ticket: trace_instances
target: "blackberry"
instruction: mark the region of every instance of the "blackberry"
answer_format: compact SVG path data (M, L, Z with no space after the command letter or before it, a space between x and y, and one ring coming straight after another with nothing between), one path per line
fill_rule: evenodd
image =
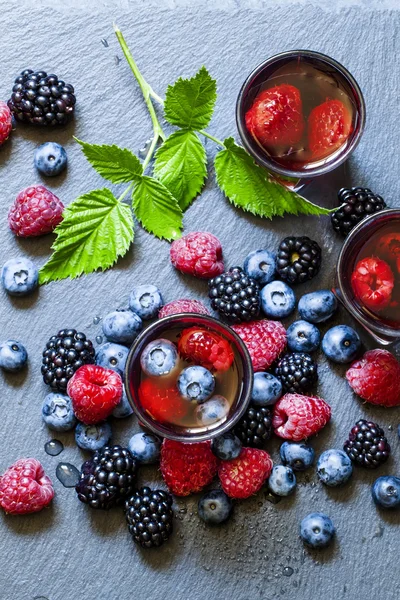
M239 439L245 447L260 447L271 437L272 431L272 412L269 408L263 407L255 407L250 405L246 412L234 429L234 433Z
M42 365L41 370L44 382L50 386L55 391L65 391L69 380L78 369L85 364L93 364L95 361L95 353L92 342L86 338L84 333L78 332L74 329L64 329L59 331L57 335L51 337L47 343L43 353Z
M237 323L243 321L250 321L257 317L260 311L260 303L259 286L253 278L247 276L240 267L234 267L228 271L214 278L209 281L209 290L208 294L211 301L212 308L217 311L229 321Z
M135 492L130 498L126 500L124 509L129 531L136 543L144 548L159 547L169 538L173 530L173 515L172 504L173 500L170 494L162 490L152 490L148 487L144 487Z
M313 241L308 237L305 236L301 237L287 237L283 239L279 246L276 261L276 269L281 278L289 283L302 283L315 277L320 270L321 262L321 249L317 242Z
M137 464L129 450L118 445L113 446L107 446L95 452L91 460L86 461L82 466L80 479L76 486L76 491L80 501L87 504L91 507L97 509L108 509L115 505L119 504L127 497L133 493Z
M349 438L344 445L344 450L352 461L366 468L376 468L388 460L390 453L390 446L381 427L379 427L376 423L361 419L356 424L350 431Z
M368 216L386 208L386 204L382 197L373 193L367 188L355 187L350 189L346 188L339 189L338 198L340 206L331 216L331 221L333 229L337 232L346 237L355 226L362 220Z
M309 354L305 353L290 353L283 357L279 362L275 370L275 375L280 379L282 386L284 392L295 393L303 393L310 389L318 380L317 366Z
M72 117L76 100L73 86L61 80L54 74L48 74L44 71L35 71L26 68L15 80L11 96L8 102L8 107L18 121L42 126L53 125L65 125Z

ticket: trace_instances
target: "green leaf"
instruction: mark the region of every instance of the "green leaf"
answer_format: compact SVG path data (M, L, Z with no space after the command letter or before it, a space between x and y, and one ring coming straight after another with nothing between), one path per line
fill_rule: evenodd
M249 154L241 147L235 144L233 138L229 138L224 141L225 148L215 156L215 166L217 183L233 205L258 216L270 218L274 216L282 216L286 213L314 215L326 215L333 211L314 204L301 196L269 178L267 172L257 165Z
M74 279L84 273L87 274L98 269L104 270L110 267L117 261L118 257L125 255L134 237L132 212L129 206L120 202L108 189L101 189L92 191L78 198L65 209L63 221L58 225L55 231L57 237L52 247L53 253L49 260L41 269L39 275L40 284L62 279L69 277Z
M159 148L156 154L154 168L154 176L164 184L178 201L182 210L186 209L201 190L207 174L206 163L207 162L205 150L197 135L193 132L188 130L180 130L172 134Z
M216 82L209 74L204 65L192 79L185 79L179 78L173 86L168 86L166 96L164 108L165 117L171 124L185 129L200 130L208 126L212 116L217 95L216 90Z
M180 235L182 228L182 212L176 199L166 187L155 178L144 176L135 184L132 194L132 202L136 217L141 223L146 230L160 238L168 240L177 239Z
M131 182L142 175L143 171L141 163L137 157L128 149L122 149L115 145L97 145L87 143L75 138L80 145L85 156L90 163L101 176L115 184Z

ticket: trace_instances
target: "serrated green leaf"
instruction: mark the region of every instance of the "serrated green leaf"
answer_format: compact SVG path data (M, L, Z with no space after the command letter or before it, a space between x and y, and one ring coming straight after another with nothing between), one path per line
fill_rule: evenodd
M66 208L63 221L58 225L55 231L57 237L52 247L53 253L49 260L41 269L39 275L40 284L67 278L75 278L84 273L87 274L98 269L104 270L112 266L120 256L125 255L134 237L132 212L129 206L120 202L107 188L93 191L81 196Z
M287 213L293 214L322 215L330 214L331 210L316 205L278 183L269 179L267 173L255 163L251 156L241 147L235 144L233 138L229 138L224 141L225 149L219 152L215 158L215 166L217 182L222 191L235 206L259 216L270 218L274 216L281 216Z
M84 155L94 168L101 176L115 184L132 182L133 180L142 175L143 171L141 163L137 157L128 149L123 149L115 145L99 145L87 143L75 138L77 142L81 145Z
M176 199L166 187L155 178L144 176L135 184L132 194L132 202L136 217L145 229L158 237L170 241L179 237L182 229L182 212Z
M197 135L193 131L185 130L180 130L172 134L159 148L156 154L154 166L154 176L164 184L178 201L182 210L185 210L199 193L204 183L207 174L206 163L207 162L205 150Z
M164 110L165 117L171 124L185 129L200 130L208 126L212 116L217 95L216 90L216 82L209 74L204 65L192 79L185 79L179 78L173 86L168 86L165 99Z

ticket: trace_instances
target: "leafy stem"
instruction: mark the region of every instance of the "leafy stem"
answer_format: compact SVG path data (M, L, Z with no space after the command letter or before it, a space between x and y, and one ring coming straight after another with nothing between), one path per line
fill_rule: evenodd
M158 137L155 133L146 156L142 164L143 169L143 173L145 171L154 153L158 141Z
M124 199L132 189L134 185L134 183L131 183L118 198L118 201L121 202L124 200Z

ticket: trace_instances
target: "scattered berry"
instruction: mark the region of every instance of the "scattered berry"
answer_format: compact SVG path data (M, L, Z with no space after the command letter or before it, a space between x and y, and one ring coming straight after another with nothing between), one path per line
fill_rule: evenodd
M161 460L160 465L162 476L172 494L179 496L184 496L201 491L206 485L210 484L217 472L217 459L211 451L210 442L206 442L187 444L175 441L164 439L161 450Z
M377 255L384 259L391 265L394 272L400 273L400 233L392 232L381 237L378 243L376 250Z
M331 154L343 144L347 139L352 131L352 118L351 114L343 102L337 99L329 99L321 104L313 108L308 117L308 134L309 146L313 155L313 160L319 160Z
M156 421L163 423L166 422L179 424L179 421L187 414L189 403L183 402L175 386L168 388L162 388L159 383L149 378L142 381L138 391L139 399L143 409Z
M322 483L330 487L335 487L346 483L352 475L353 469L352 462L345 452L341 450L329 449L321 454L317 463L317 474Z
M57 431L67 431L73 429L75 426L77 421L72 406L71 399L66 395L59 393L50 393L45 398L42 407L42 414L43 420L50 429Z
M335 534L335 529L331 519L323 513L311 513L302 520L300 527L300 536L304 544L313 549L325 548L331 543Z
M20 341L12 340L7 340L7 341L0 343L0 368L10 372L17 372L23 369L26 365L28 358L27 351Z
M177 367L178 361L178 353L175 344L169 340L160 338L152 341L147 344L143 350L140 359L141 368L148 376L159 377L169 375Z
M63 146L54 142L47 142L36 148L34 155L34 165L41 174L50 177L59 175L67 166L67 154Z
M125 370L125 367L129 351L125 346L111 342L107 342L98 347L96 354L96 364L105 368L110 369L118 373L122 377Z
M296 478L294 473L292 469L288 466L281 465L277 465L273 467L273 468L268 480L268 486L271 493L277 496L284 497L288 496L294 492L296 485Z
M261 305L263 313L268 317L275 319L282 319L290 315L294 311L296 304L296 298L293 291L285 282L279 281L272 281L272 282L264 286L260 292L261 298Z
M309 293L301 297L298 304L298 310L302 319L315 324L324 322L331 318L337 309L337 301L335 295L329 290L320 290L318 291Z
M396 359L389 351L381 349L371 350L366 352L363 357L352 364L346 373L347 380L354 392L363 399L370 403L388 407L396 406L400 405L400 364Z
M239 457L229 461L221 461L218 469L218 473L223 490L229 497L239 499L245 499L257 493L271 473L273 465L270 455L264 450L252 448L243 448Z
M289 283L302 283L313 278L318 274L321 264L321 248L316 242L305 236L301 237L287 237L280 243L277 254L276 263L276 269L281 278Z
M209 289L208 294L211 301L211 305L214 310L218 311L221 316L226 318L228 321L236 323L243 321L249 321L258 316L260 309L260 302L259 287L255 280L247 276L240 267L235 267L226 272L210 280L208 285Z
M224 265L222 255L222 247L220 241L213 234L206 232L192 232L172 242L170 249L170 256L172 265L181 272L186 274L205 279L209 279L220 275L224 270Z
M293 352L305 352L309 353L315 351L319 346L321 338L320 331L315 325L303 320L299 320L292 323L287 330L287 338L288 348Z
M253 386L251 398L251 403L257 407L261 407L273 405L282 395L282 385L281 381L271 374L264 372L258 372L254 374Z
M257 250L250 253L246 258L244 262L244 270L248 277L254 279L262 287L273 280L275 273L275 265L276 255L268 250Z
M316 397L309 397L297 394L287 393L274 405L273 424L275 434L282 438L294 441L300 441L319 432L327 423L330 419L331 415L331 411L330 407L323 399Z
M38 236L50 233L60 224L63 218L64 205L52 192L41 185L29 187L21 191L17 196L8 213L8 221L11 231L19 237L31 237Z
M185 313L194 313L198 314L209 315L209 311L203 303L197 300L191 299L180 299L171 302L165 305L159 310L158 315L159 318L163 318L174 314Z
M135 460L140 464L158 464L160 457L162 440L154 434L141 432L133 435L128 442L128 448Z
M378 425L373 422L360 419L350 431L349 438L344 445L344 450L353 462L367 468L376 468L388 460L390 453L390 446L383 430Z
M394 277L391 267L384 261L375 257L369 257L361 260L356 265L351 277L351 284L355 295L366 307L378 312L389 305L392 297L392 293L394 286Z
M256 407L250 406L246 411L243 416L234 428L234 432L244 446L255 447L259 447L263 446L265 442L269 440L272 434L272 413L270 409L266 407Z
M242 444L238 437L232 432L229 432L220 436L213 438L211 444L211 449L215 456L221 460L231 460L238 457L240 455L242 448Z
M304 353L291 353L286 355L279 361L275 371L276 377L281 381L284 392L299 393L305 392L314 386L318 379L317 366L309 354Z
M32 261L26 258L20 258L16 259L12 258L5 263L2 269L1 276L1 281L4 288L11 296L21 296L29 294L37 288L38 284L38 270Z
M71 399L74 412L78 419L87 425L96 424L108 417L121 400L123 389L121 377L113 371L96 365L83 365L78 370L68 382L67 392Z
M245 344L249 352L252 362L254 371L261 371L270 367L281 354L286 346L286 330L280 322L263 319L246 324L236 325L231 328L238 334Z
M228 341L217 333L194 326L183 331L178 342L178 350L180 355L186 360L192 361L206 368L221 371L227 371L232 365L234 358L234 354Z
M54 496L54 491L51 480L45 475L44 470L39 461L33 458L22 458L17 461L10 467L6 471L0 478L0 504L7 514L24 514L37 512L49 505Z
M315 453L313 448L305 443L291 442L284 441L280 448L280 455L283 463L291 467L295 471L305 471L313 465L315 458Z
M211 372L203 367L199 366L190 366L182 370L177 380L177 385L180 395L186 400L201 403L205 401L211 397L215 388L215 379Z
M380 507L386 509L395 509L400 508L400 478L388 475L380 477L373 483L371 490L372 497L375 503Z
M156 286L145 284L137 286L131 293L129 300L129 308L143 320L148 320L157 317L159 311L163 305L163 299L160 291Z
M108 422L104 422L94 425L86 425L79 422L75 430L75 440L77 445L81 448L93 452L99 450L108 444L111 438L112 433L110 424Z
M173 530L173 513L172 506L173 500L170 494L162 490L152 490L148 487L143 487L135 492L125 503L124 509L129 531L136 543L144 548L160 547L168 540Z
M129 310L116 310L106 315L103 320L102 325L102 329L105 336L109 342L113 342L119 344L125 344L130 346L138 335L142 328L142 320L138 315Z
M12 119L11 112L9 108L5 102L0 101L0 146L4 144L7 140L12 130Z
M344 188L340 189L338 193L339 208L331 215L331 220L333 229L345 237L349 234L352 229L362 220L368 216L386 208L386 204L381 196L373 194L369 188L354 187L350 189Z
M345 364L353 361L359 353L361 348L361 341L357 332L352 328L346 325L339 325L329 329L325 334L322 341L322 350L329 359L337 363Z
M197 406L195 410L195 417L199 426L206 427L226 419L230 409L230 406L227 400L222 395L215 395L205 402Z
M218 525L226 521L230 516L233 507L231 499L221 490L216 489L205 493L200 499L198 503L198 516L207 524Z

